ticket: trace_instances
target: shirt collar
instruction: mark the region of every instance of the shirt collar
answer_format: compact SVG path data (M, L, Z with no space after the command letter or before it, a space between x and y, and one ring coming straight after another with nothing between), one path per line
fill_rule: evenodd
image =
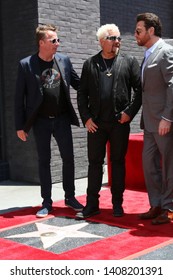
M145 56L147 59L149 55L154 52L154 51L160 43L162 40L160 37L159 40L148 49L145 51Z

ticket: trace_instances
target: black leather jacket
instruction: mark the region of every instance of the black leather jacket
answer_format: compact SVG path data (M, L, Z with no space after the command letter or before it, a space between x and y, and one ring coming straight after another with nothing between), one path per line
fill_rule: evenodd
M140 78L140 67L138 62L136 58L132 56L119 53L117 57L116 63L114 65L113 70L114 76L112 90L112 100L114 107L115 114L117 117L119 113L123 111L130 116L131 120L137 113L141 106L142 100L142 92ZM87 59L84 63L82 71L80 85L77 95L78 107L83 124L85 124L89 118L96 120L98 116L100 107L99 77L99 53ZM133 88L133 94L131 93Z

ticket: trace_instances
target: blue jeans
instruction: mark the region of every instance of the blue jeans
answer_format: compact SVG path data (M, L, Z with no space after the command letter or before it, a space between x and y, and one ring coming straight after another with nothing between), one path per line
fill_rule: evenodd
M65 194L65 198L69 198L75 196L74 175L74 161L73 144L70 120L67 114L66 114L53 118L47 118L39 117L36 121L33 127L34 137L35 137L38 154L39 168L39 173L41 188L41 195L43 199L43 207L50 207L52 204L51 194L52 188L51 170L50 166L51 158L51 136L53 135L56 141L59 148L61 159L62 157L62 181L63 187Z

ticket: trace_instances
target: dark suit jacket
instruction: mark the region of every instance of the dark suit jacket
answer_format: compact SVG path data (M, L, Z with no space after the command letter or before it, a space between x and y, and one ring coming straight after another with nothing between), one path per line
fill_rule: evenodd
M21 60L18 67L18 73L16 85L15 104L15 120L16 130L23 130L28 132L32 126L34 121L37 116L38 109L41 104L43 100L43 89L40 78L41 73L39 66L38 55L34 54ZM78 89L80 80L77 74L73 68L72 64L70 60L67 56L59 53L55 55L55 60L60 70L64 91L66 95L68 105L71 124L79 126L79 121L76 114L71 102L70 95L70 85L76 90Z

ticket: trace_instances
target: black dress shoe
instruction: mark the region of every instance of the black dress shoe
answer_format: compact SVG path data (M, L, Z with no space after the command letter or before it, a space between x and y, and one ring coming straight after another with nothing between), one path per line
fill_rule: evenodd
M116 217L122 217L124 215L124 211L122 206L120 205L118 205L114 207L113 212L113 216Z
M160 215L162 210L161 209L161 208L157 206L158 207L151 207L148 212L143 213L139 215L139 218L142 219L153 219Z
M85 206L83 210L84 211L79 212L76 214L76 218L81 219L85 219L95 215L100 214L100 212L99 208L95 207L87 206Z

